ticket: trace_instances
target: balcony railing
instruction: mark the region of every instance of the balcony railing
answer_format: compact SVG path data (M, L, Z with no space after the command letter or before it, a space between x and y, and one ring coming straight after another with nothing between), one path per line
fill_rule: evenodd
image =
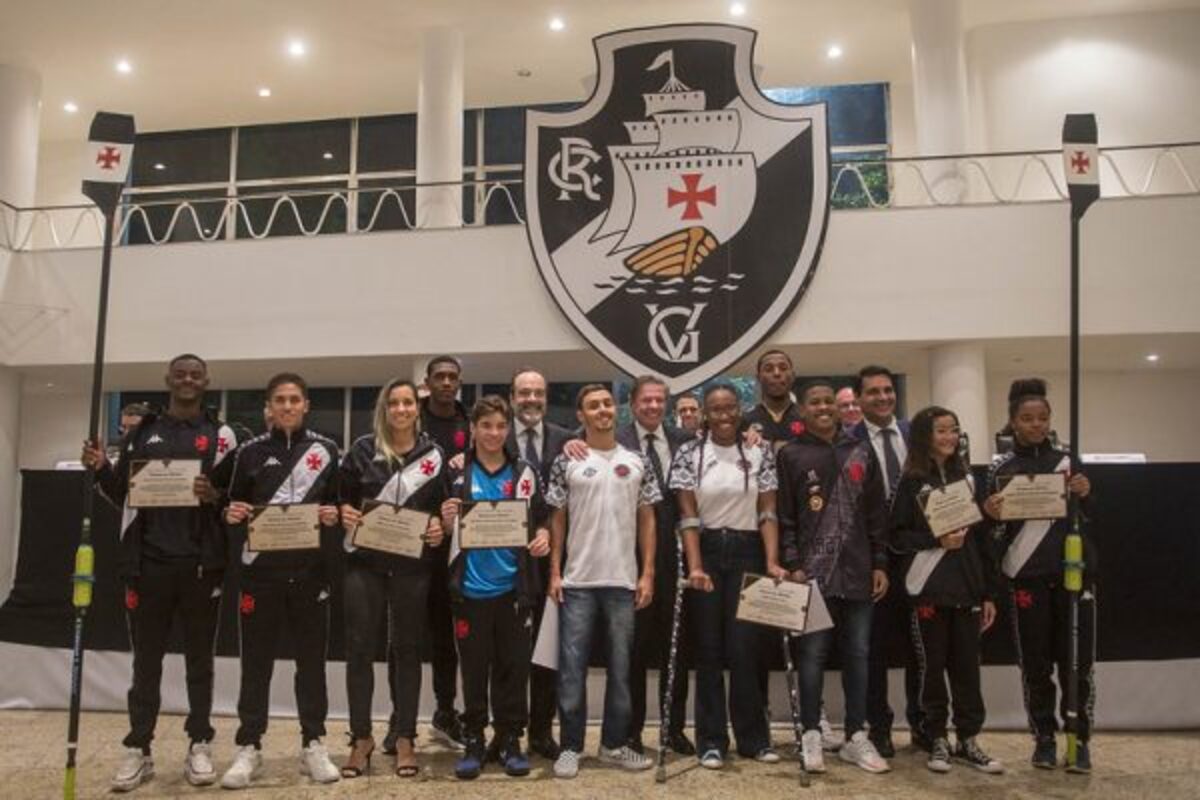
M117 241L122 246L196 241L209 242L293 235L360 234L431 227L416 214L417 191L442 192L461 198L454 227L525 223L524 190L520 165L488 166L485 174L457 183L417 185L411 173L293 178L226 184L198 184L128 189L117 211ZM1060 150L1048 150L889 159L869 153L838 153L832 168L830 187L831 206L836 209L878 209L1053 202L1067 198ZM1109 198L1200 194L1200 142L1102 148L1100 152L1102 197ZM12 250L96 247L102 239L103 218L92 204L18 209L0 200L0 247Z

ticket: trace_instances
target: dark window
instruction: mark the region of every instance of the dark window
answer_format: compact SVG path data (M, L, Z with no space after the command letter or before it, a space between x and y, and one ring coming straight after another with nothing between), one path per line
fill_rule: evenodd
M306 427L331 439L342 446L345 407L344 392L343 388L309 388L310 410L306 418ZM243 426L255 434L265 431L264 416L266 401L265 389L231 390L226 393L226 420L229 424Z
M525 158L525 113L528 107L520 106L488 108L484 110L484 166L523 165ZM560 112L577 108L580 104L576 102L565 102L528 106L533 110Z
M237 174L238 180L245 180L343 174L349 172L350 138L350 120L329 120L312 122L250 126L239 128Z
M833 208L865 208L886 205L889 199L890 190L888 166L883 161L887 156L886 147L875 151L847 153L833 153L830 178L832 185L830 201Z
M765 89L764 94L777 102L785 104L805 104L823 101L827 103L827 111L831 145L837 147L887 144L889 140L888 113L888 84L882 83L867 84L852 84L824 87L801 87Z
M348 195L346 181L330 183L283 185L239 190L239 197L242 208L237 217L237 237L250 239L252 230L255 236L290 236L302 234L301 225L306 233L345 233L346 229ZM247 217L250 225L247 229Z
M129 211L126 244L138 244L197 241L204 237L223 238L226 189L217 189L136 195L132 199L136 208ZM186 204L178 202L186 199Z
M482 188L483 199L485 203L485 221L487 225L512 224L525 219L525 203L522 170L489 170L486 174L486 183Z
M140 134L136 137L132 166L131 185L136 187L215 182L228 182L232 129L226 128Z
M373 423L374 409L378 394L382 387L373 386L371 387L353 387L351 391L350 426L350 440L347 444L347 448L355 440L361 436L371 433L373 429Z
M371 179L359 181L357 221L358 230L366 231L397 230L408 230L415 227L415 177L405 178Z
M477 136L477 121L480 111L473 109L464 110L463 161L464 169L476 166Z
M362 118L358 122L358 155L357 168L359 173L416 170L416 146L417 126L415 113Z

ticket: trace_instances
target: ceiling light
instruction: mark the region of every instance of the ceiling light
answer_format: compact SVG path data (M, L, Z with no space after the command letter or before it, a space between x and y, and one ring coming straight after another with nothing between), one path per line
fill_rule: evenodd
M843 54L843 50L841 46L837 44L832 44L827 50L827 57L830 59L839 59Z
M549 28L553 31L562 31L565 27L565 23L561 17L553 17L549 22Z
M63 106L63 110L68 113L75 113L79 110L77 104L71 101L66 101Z
M527 78L532 76L532 71L526 68L521 68L516 71L516 76L523 78Z
M270 98L272 93L270 88L266 87L258 88L258 96L261 98Z
M325 153L324 151L323 156L322 156L324 160L332 160L334 156L332 152L326 151Z
M116 62L115 69L122 74L128 74L132 72L132 64L126 59L121 59Z
M160 162L153 164L153 168L158 171L166 170L166 165Z
M1145 356L1145 360L1149 362L1158 362L1160 358L1159 354L1154 353L1150 353Z
M730 15L736 17L742 17L746 12L746 4L739 2L735 2L730 5L729 11Z
M288 46L288 53L293 57L303 57L306 53L306 46L304 42L300 40L292 40Z

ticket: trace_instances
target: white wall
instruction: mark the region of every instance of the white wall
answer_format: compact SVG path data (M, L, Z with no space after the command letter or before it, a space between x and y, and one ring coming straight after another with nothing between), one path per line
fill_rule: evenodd
M1200 390L1200 370L1139 370L1135 372L1085 372L1081 377L1081 446L1084 453L1145 453L1151 462L1194 462L1200 459L1200 429L1191 422ZM998 431L1007 421L1007 393L1012 380L1030 376L1030 371L992 371L988 375L990 432ZM1053 426L1064 440L1069 438L1070 424L1068 375L1064 372L1035 372L1036 376L1047 379L1050 387L1049 397L1053 411Z
M1153 13L1082 17L980 26L968 32L966 53L984 149L991 151L1059 148L1063 115L1070 112L1096 112L1102 146L1200 140L1200 9Z

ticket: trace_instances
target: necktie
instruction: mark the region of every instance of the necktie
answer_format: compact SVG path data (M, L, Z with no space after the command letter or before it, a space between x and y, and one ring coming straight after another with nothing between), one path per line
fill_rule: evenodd
M652 432L645 435L646 449L646 454L654 472L656 478L661 488L663 481L663 466L655 444L657 437Z
M892 428L882 428L884 458L887 489L889 496L894 492L898 482L901 468L898 457L892 442L892 438L897 432Z
M540 468L540 460L538 456L535 441L536 430L532 428L526 428L525 435L526 440L524 450L524 457L527 462L535 468Z

